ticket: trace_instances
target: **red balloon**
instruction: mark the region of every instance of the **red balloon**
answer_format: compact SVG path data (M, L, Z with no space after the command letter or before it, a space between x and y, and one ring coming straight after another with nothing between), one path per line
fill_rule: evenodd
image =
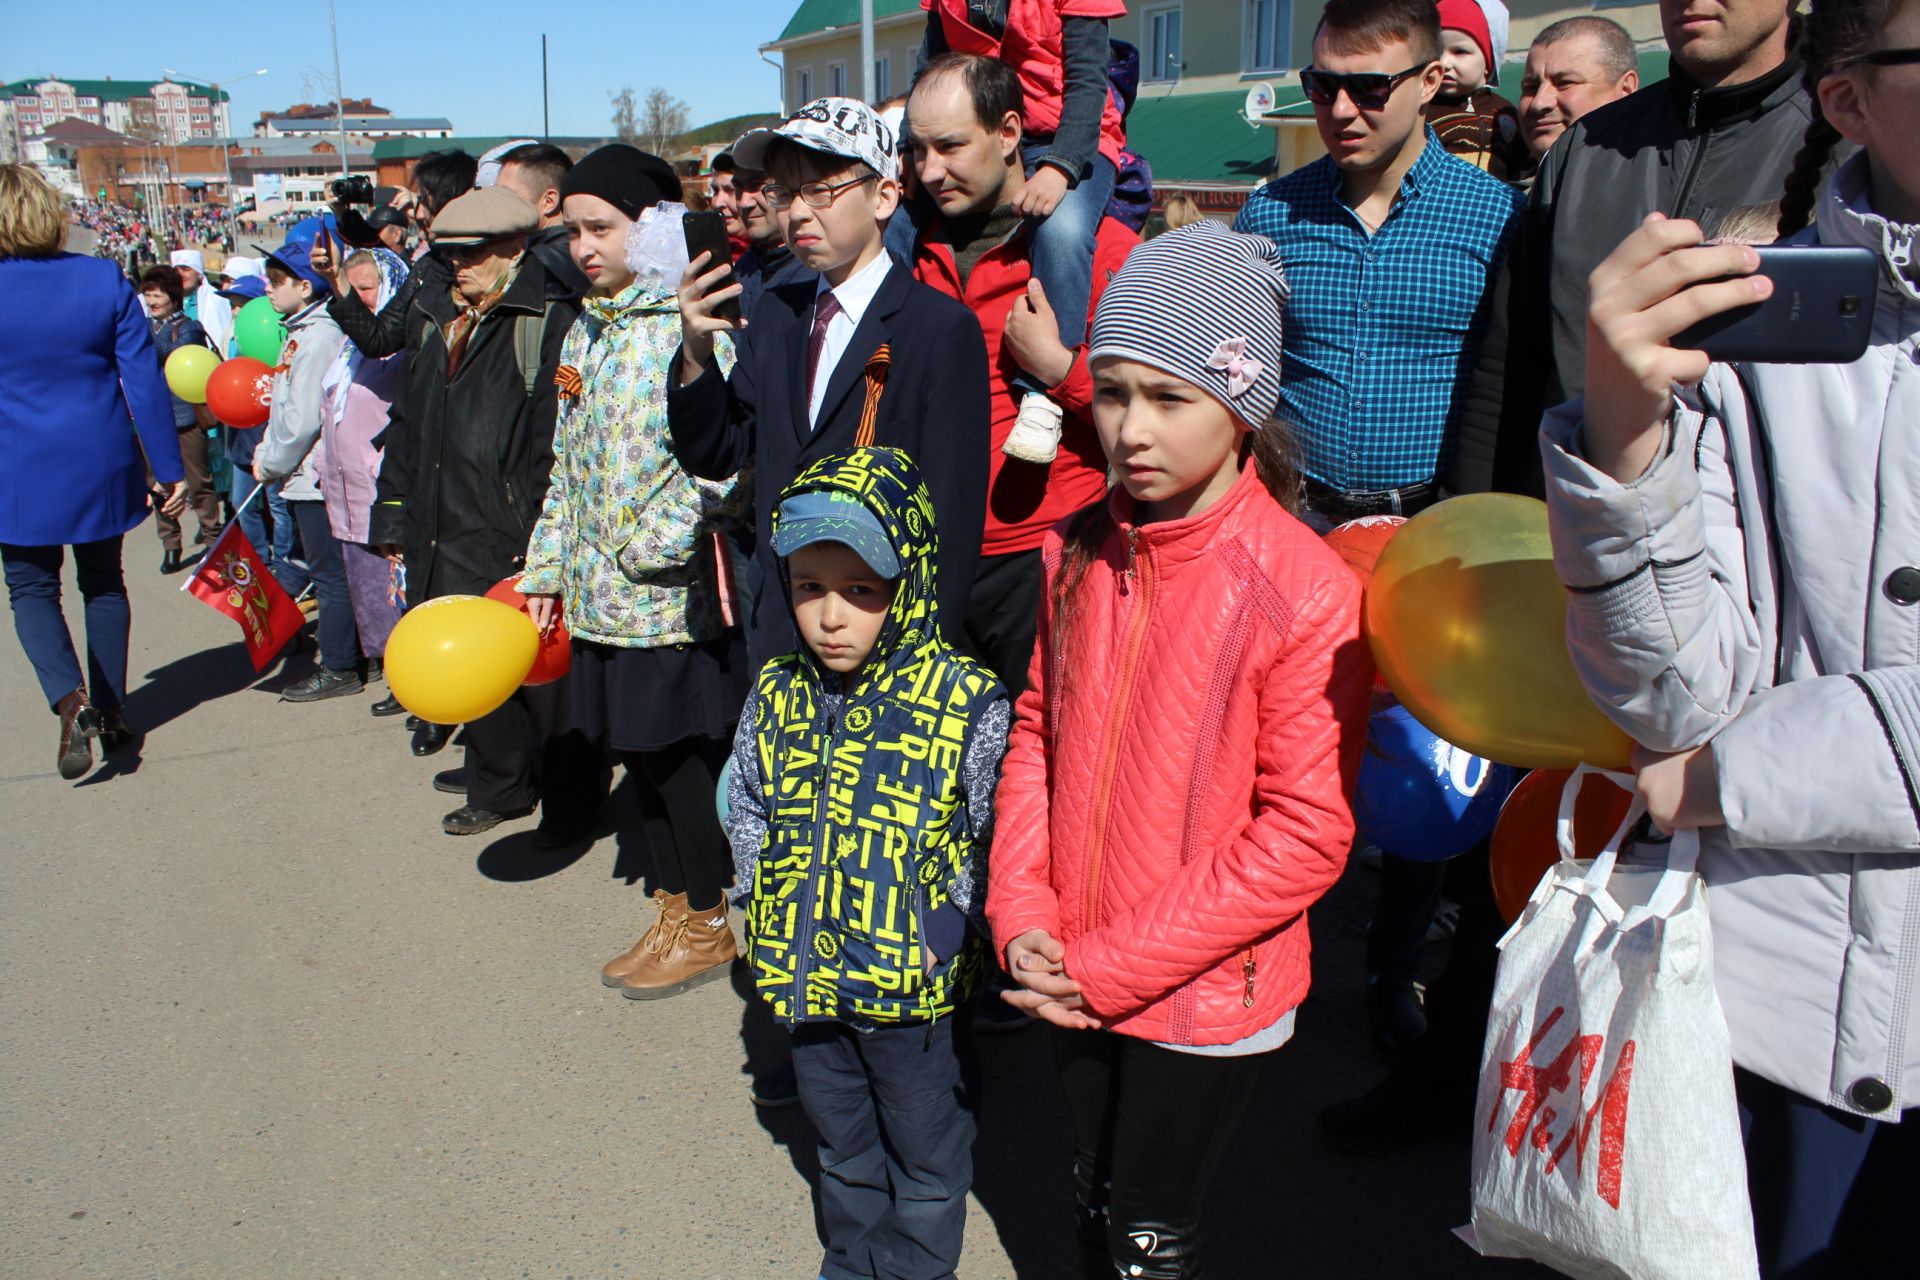
M1516 920L1544 874L1559 859L1557 829L1561 794L1572 771L1563 769L1537 769L1528 774L1506 799L1490 845L1490 869L1496 902L1505 920ZM1576 857L1589 860L1600 853L1626 816L1632 797L1606 777L1588 775L1576 797L1574 813L1574 843Z
M1395 515L1378 515L1359 518L1337 526L1324 535L1324 539L1356 575L1364 586L1370 581L1375 565L1390 539L1407 521L1406 517ZM1380 691L1388 690L1384 680L1376 673L1375 688Z
M262 426L269 420L273 370L261 360L240 356L222 362L208 378L206 392L208 408L219 421L235 428L248 428Z
M568 674L571 666L570 636L560 612L556 610L551 628L540 636L539 647L531 669L522 685L528 687L548 684ZM515 574L496 584L485 593L486 597L507 604L523 613L528 613L528 597L516 589L522 575Z

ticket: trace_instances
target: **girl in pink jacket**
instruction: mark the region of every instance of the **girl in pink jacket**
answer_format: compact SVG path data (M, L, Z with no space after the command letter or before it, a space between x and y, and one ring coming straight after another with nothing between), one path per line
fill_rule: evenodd
M1055 1026L1057 1057L1074 1117L1082 1274L1181 1277L1199 1274L1198 1216L1208 1178L1270 1052L1286 1042L1309 982L1306 910L1338 878L1353 836L1350 799L1364 746L1372 666L1359 632L1360 585L1334 554L1286 509L1299 484L1272 416L1278 399L1285 283L1272 242L1203 221L1138 247L1102 296L1090 345L1095 421L1119 488L1051 534L1043 552L1048 582L1028 688L1019 701L997 801L988 907L996 948L1019 987L1005 998Z

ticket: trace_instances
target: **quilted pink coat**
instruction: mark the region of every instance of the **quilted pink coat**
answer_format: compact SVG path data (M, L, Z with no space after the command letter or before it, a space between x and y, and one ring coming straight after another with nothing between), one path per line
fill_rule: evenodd
M1021 933L1042 928L1066 944L1066 967L1092 1011L1117 1032L1176 1044L1226 1045L1266 1027L1303 1000L1310 982L1306 911L1340 875L1354 833L1350 804L1365 741L1372 667L1360 634L1360 585L1334 553L1271 498L1250 466L1226 496L1195 518L1140 526L1130 522L1134 503L1118 490L1110 501L1116 526L1079 587L1077 623L1062 655L1050 641L1051 605L1043 603L1030 685L1019 700L998 794L987 912L999 954ZM1050 585L1061 564L1062 532L1056 529L1042 549Z

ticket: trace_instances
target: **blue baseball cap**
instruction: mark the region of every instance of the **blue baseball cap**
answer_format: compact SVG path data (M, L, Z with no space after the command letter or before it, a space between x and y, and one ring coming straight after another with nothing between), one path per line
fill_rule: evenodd
M291 240L266 256L268 266L275 266L308 282L317 296L331 296L331 285L310 266L311 239L299 241Z
M902 573L900 562L890 539L877 517L853 494L835 491L809 491L789 497L780 504L773 543L776 554L784 558L803 547L821 542L836 542L851 548L881 579L896 580Z
M264 296L266 291L265 281L257 276L246 276L235 280L225 288L218 290L220 296L236 301L248 301Z

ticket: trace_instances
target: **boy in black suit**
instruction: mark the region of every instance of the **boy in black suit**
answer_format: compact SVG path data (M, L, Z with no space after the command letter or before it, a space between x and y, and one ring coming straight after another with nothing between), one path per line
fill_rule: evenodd
M726 280L730 267L695 259L679 292L684 334L667 400L673 447L682 465L696 477L719 478L753 466L759 537L747 578L754 603L747 630L754 668L797 644L782 592L774 588L775 556L766 536L775 497L815 460L868 444L897 447L914 459L931 490L942 535L937 581L941 617L964 618L985 515L989 446L989 386L985 345L978 322L964 305L919 283L883 249L884 228L901 201L894 133L867 105L841 97L810 102L779 128L751 132L733 148L736 164L768 174L761 195L781 220L790 249L819 279L762 293L745 322L755 333L728 377L715 364L714 335L737 327L714 314L718 304L742 292Z

